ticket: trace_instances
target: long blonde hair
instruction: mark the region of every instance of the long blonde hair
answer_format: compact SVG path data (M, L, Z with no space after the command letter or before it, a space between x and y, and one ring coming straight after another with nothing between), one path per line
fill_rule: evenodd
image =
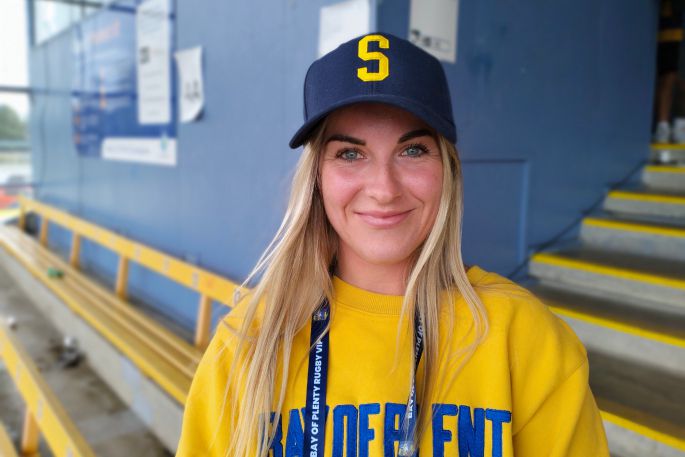
M276 425L270 421L272 411L278 419L284 403L294 337L307 323L324 298L333 299L330 268L335 260L338 243L336 234L326 217L318 183L320 155L323 148L324 121L311 136L297 165L288 206L280 228L244 284L261 274L261 278L248 294L238 299L247 301L240 329L235 331L238 341L228 379L226 404L240 404L240 408L232 408L231 436L226 456L249 457L257 447L259 457L267 456ZM459 362L451 372L451 381L487 334L488 322L484 306L468 280L461 254L461 225L463 209L461 168L455 146L439 134L437 138L443 165L442 193L439 208L433 228L417 253L407 281L400 322L413 329L415 316L422 321L425 339L421 381L417 387L418 402L426 404L435 387L439 362L439 315L446 293L450 294L448 303L453 303L460 293L471 311L473 336L470 344L451 357ZM418 436L427 428L431 408L423 408L417 428ZM448 306L448 329L454 322L454 306ZM281 377L280 384L276 385L277 375Z

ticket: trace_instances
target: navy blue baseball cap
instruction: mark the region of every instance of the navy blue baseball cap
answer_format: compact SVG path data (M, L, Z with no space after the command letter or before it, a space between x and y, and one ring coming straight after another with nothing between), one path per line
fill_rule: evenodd
M436 58L408 41L389 34L377 33L364 35L349 41L312 63L306 75L304 85L304 123L292 138L289 144L292 149L303 145L316 126L330 113L336 109L360 102L373 102L386 103L403 109L415 115L452 142L456 144L456 130L453 118L450 95L446 77L441 64Z

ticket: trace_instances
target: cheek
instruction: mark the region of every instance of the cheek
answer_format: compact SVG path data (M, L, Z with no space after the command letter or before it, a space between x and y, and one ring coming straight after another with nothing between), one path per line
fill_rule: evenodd
M411 189L414 197L422 201L425 206L436 213L440 203L442 188L442 166L434 166L424 169L416 170L407 177L406 184L407 188Z
M323 165L321 169L320 177L321 191L325 210L328 217L332 224L340 218L346 207L353 199L358 189L358 185L352 177L348 174L342 173L333 167Z

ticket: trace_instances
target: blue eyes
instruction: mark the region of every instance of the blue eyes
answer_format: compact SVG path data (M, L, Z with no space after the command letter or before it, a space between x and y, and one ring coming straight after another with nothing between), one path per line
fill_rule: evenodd
M415 145L411 145L408 147L403 151L403 155L409 156L410 157L417 157L427 152L427 150L425 146L416 144Z
M346 149L341 151L337 156L341 158L348 161L352 161L357 159L361 157L361 155L358 151L351 149Z
M405 157L416 158L420 157L429 152L428 148L422 144L411 144L402 151L400 155ZM340 150L336 155L336 157L344 160L349 162L358 160L363 158L363 154L358 149L352 149L346 148Z

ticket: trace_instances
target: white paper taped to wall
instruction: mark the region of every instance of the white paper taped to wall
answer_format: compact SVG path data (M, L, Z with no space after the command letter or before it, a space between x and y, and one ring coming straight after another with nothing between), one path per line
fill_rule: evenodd
M136 16L137 74L138 110L138 120L140 124L165 124L171 121L170 27L169 22L169 0L146 0L137 7Z
M202 71L202 46L178 51L174 54L177 65L179 77L179 120L186 123L197 119L202 112L204 105L203 72Z
M370 0L346 0L339 3L322 7L320 10L319 44L318 55L320 57L333 50L343 43L348 41L353 38L370 32L370 23L371 19L370 4Z
M410 41L433 55L440 60L455 63L457 56L457 46L458 0L411 0L409 34Z

